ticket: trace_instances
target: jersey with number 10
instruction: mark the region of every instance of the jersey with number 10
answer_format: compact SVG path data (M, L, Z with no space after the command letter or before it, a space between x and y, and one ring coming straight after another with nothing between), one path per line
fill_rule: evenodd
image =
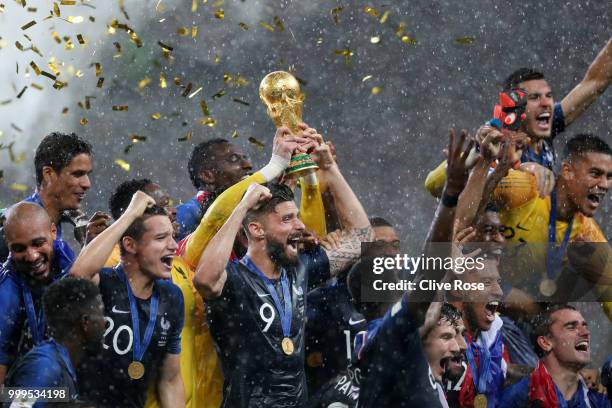
M281 344L284 337L279 313L264 281L240 262L230 262L227 266L227 280L220 296L206 301L207 307L207 317L213 337L218 345L225 379L224 388L223 407L300 407L305 405L307 394L304 367L304 335L307 285L309 279L325 278L329 273L329 263L325 253L320 247L300 255L300 263L297 267L287 270L289 293L291 297L292 315L290 337L294 345L294 351L291 355L284 354ZM284 305L282 285L280 279L272 281L282 305Z

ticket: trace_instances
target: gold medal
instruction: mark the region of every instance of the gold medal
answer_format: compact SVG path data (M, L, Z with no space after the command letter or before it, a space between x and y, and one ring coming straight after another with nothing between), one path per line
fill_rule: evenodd
M143 364L139 361L133 361L129 364L128 369L128 374L131 379L136 380L137 380L143 377L145 370L145 368Z
M293 354L295 349L293 341L288 337L286 337L282 339L281 345L283 352L287 355L291 355Z
M488 404L487 397L483 394L477 394L474 400L474 408L487 408L487 402Z
M542 294L547 297L551 296L556 292L557 288L556 282L550 279L545 279L540 282L539 289Z

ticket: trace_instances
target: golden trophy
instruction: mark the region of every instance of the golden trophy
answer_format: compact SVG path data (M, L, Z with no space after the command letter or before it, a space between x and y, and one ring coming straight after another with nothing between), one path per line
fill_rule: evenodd
M281 71L275 71L265 76L261 82L259 89L260 97L267 107L267 112L277 128L284 126L288 127L293 135L299 135L302 130L298 127L302 121L302 115L304 96L300 89L300 85L294 76L287 72ZM294 152L289 165L285 171L285 175L291 177L301 177L317 170L318 166L313 162L309 154L305 153L298 153Z

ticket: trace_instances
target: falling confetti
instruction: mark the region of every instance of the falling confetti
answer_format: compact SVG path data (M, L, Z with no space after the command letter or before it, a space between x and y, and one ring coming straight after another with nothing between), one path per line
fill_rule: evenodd
M222 89L212 96L213 99L219 98L225 95L227 93Z
M189 131L185 136L177 139L179 142L190 141L192 138L192 131Z
M239 134L237 130L234 130L231 136L233 138L238 138L239 136Z
M32 62L31 60L30 65L36 74L37 75L41 75L41 71L39 67L38 67L33 60Z
M367 14L374 17L378 17L380 14L377 10L370 6L365 6L367 7L364 7L363 11Z
M209 126L210 127L214 127L216 124L216 120L210 117L205 118L201 119L197 122L201 125Z
M244 30L248 30L250 28L248 24L241 22L239 23L239 27L243 29Z
M102 67L100 63L94 63L95 69L95 75L96 77L100 77L102 73Z
M98 88L102 88L104 81L104 77L99 77L101 78L98 78L96 86Z
M133 135L130 135L130 139L132 142L133 143L143 142L147 140L147 137L145 136L140 136L135 134L131 134Z
M75 24L79 24L83 22L84 20L85 19L81 16L68 16L67 19L68 22Z
M460 45L469 45L475 42L475 37L467 36L465 37L460 37L455 39L454 42L455 44Z
M151 119L155 120L159 120L161 117L161 113L155 113L151 115Z
M408 44L416 44L418 43L417 40L406 35L404 36L402 36L401 41Z
M195 91L188 95L188 99L189 97L190 99L196 96L203 88L204 87L199 87L199 88L195 90Z
M152 81L147 75L146 77L139 81L138 84L138 88L140 91L144 90L144 88L148 86ZM161 81L161 74L160 76L160 83Z
M258 140L254 137L249 137L248 140L251 144L253 144L260 149L263 149L265 146L266 145L262 142Z
M36 21L32 20L26 24L22 26L21 25L21 30L23 30L24 31L33 26L36 24Z
M335 7L337 8L333 8L330 13L335 24L337 24L340 22L339 15L343 10L345 8L341 7Z
M374 76L372 75L369 75L365 76L362 80L362 82L364 82L372 78Z
M222 20L225 18L225 14L223 9L217 9L214 14L215 18Z
M267 30L272 32L274 31L274 27L268 23L264 21L260 21L260 25L264 27Z
M247 106L250 106L250 103L247 102L239 99L237 98L233 98L233 101L240 104Z
M87 118L83 118L80 120L80 124L83 126L87 125L88 124L88 120Z
M129 108L128 105L113 105L112 108L113 111L128 111Z
M384 24L387 20L389 16L390 12L391 11L385 11L381 18L379 20L381 24Z
M130 164L125 161L126 160L120 159L116 159L115 162L118 165L126 172L130 170Z
M166 88L167 86L167 82L164 74L162 73L164 72L160 72L159 81L160 88Z
M284 25L281 18L278 16L274 16L273 20L275 25L280 31L284 31L285 29Z
M12 183L9 187L10 189L23 192L24 191L28 190L28 187L25 185L17 183Z
M370 38L370 42L373 44L377 44L380 43L381 39L381 37L379 36L374 36Z
M376 86L371 89L371 93L374 95L378 95L381 91L381 88L377 86Z
M199 103L200 106L203 114L205 116L210 116L209 108L204 100L201 100Z

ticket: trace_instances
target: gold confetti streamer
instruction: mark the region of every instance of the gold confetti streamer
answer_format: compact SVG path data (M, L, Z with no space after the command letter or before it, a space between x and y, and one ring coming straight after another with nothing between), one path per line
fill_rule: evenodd
M367 7L364 7L363 11L367 14L374 17L378 17L380 14L377 10L370 6L365 6Z
M227 93L222 89L212 96L213 99L219 98L225 95Z
M197 0L192 0L191 10L194 14L196 12L198 8L198 4Z
M395 32L395 35L399 37L401 37L405 31L406 27L406 23L401 21L398 27Z
M160 72L159 82L160 86L160 88L166 88L167 86L167 82L164 74L162 73L164 72Z
M24 51L25 50L22 44L18 41L16 41L15 44L16 48L20 50L20 51Z
M258 148L261 150L262 149L265 147L265 144L262 142L258 140L254 137L250 137L249 136L248 141L253 144Z
M95 97L93 96L86 96L85 99L85 109L87 110L91 109L91 99L95 99Z
M158 45L160 45L160 46L163 50L168 51L168 52L173 51L173 47L169 46L165 44L160 41L158 41Z
M248 24L241 22L239 23L239 27L243 29L244 30L248 30L250 28Z
M192 131L189 131L185 136L177 139L179 142L190 141L192 138Z
M96 77L100 77L102 73L102 67L100 63L96 62L95 64L94 62L95 70L95 75Z
M121 46L118 42L115 42L113 43L117 51L117 53L112 57L114 58L118 58L122 55L122 51Z
M381 37L379 36L374 36L370 38L370 42L373 44L377 44L380 43Z
M251 104L247 102L239 99L237 98L233 98L233 101L243 105L248 106Z
M177 29L177 34L179 34L181 36L185 36L189 35L189 29L186 27L181 27Z
M454 40L455 44L460 45L469 45L475 42L475 37L467 36L464 37L461 37L457 38Z
M402 42L409 44L416 44L418 43L417 40L406 35L401 38Z
M41 75L41 71L39 67L38 67L33 60L32 62L31 60L30 65L36 74L37 76Z
M285 29L284 25L280 17L278 16L274 16L273 20L275 25L280 31L284 31Z
M140 48L142 47L142 43L138 36L137 35L133 30L129 29L127 32L130 38L134 44L138 47L136 48Z
M146 77L138 82L138 88L140 91L144 90L145 87L149 85L152 81L147 75Z
M196 89L193 93L189 94L188 98L192 98L198 94L203 88L204 87L198 87L200 88Z
M80 120L80 124L83 126L86 126L88 124L88 120L87 118L83 118Z
M34 83L33 84L32 82L31 87L40 91L42 91L44 89L41 85Z
M17 96L18 99L21 98L21 97L24 93L28 87L26 86L24 86L24 87L19 93Z
M70 39L67 39L65 43L65 50L70 50L74 48L74 44L72 43Z
M68 107L64 107L62 110L62 115L66 115L68 113L69 109Z
M199 103L200 106L203 114L205 116L210 116L209 108L204 100L201 100Z
M101 78L98 78L96 86L98 88L102 88L104 81L104 77L99 77Z
M390 13L391 12L387 10L387 12L386 10L380 19L379 22L382 24L384 24L387 20L389 16Z
M28 186L22 184L16 183L12 183L9 187L10 189L18 191L23 191L21 192L28 190Z
M345 8L341 7L336 7L331 10L330 13L335 24L339 24L340 20L339 15L343 10Z
M264 21L260 21L259 24L265 28L267 30L271 32L275 31L274 30L274 27L268 23Z
M72 5L76 5L76 0L61 0L60 4L63 5L71 6Z
M69 84L66 82L64 82L57 80L55 81L54 82L53 87L58 90L59 90L67 86Z
M362 82L364 82L372 78L374 76L372 75L369 75L365 76L362 80Z
M128 15L126 10L125 9L125 0L119 0L119 6L120 10L124 16L127 20L130 20L129 15Z
M174 80L175 85L180 87L182 83L181 78L179 77L174 77L173 82Z
M200 125L204 125L206 126L213 127L216 125L216 121L212 118L211 117L207 117L207 118L200 119L199 122Z
M4 4L0 4L0 13L4 13L5 6Z
M54 75L58 76L60 75L60 71L55 64L55 58L53 57L48 63L47 65L51 70L54 74Z
M371 93L374 95L378 95L381 91L381 88L377 86L376 86L371 89Z
M55 43L61 44L61 39L57 33L58 32L52 31L51 34L52 38L57 42Z
M60 17L61 15L60 9L58 4L54 2L53 5L53 11L56 17Z
M214 14L215 18L222 20L225 18L225 14L223 9L217 9Z
M35 7L28 7L27 10L28 12L32 12L33 13L37 12L37 8ZM0 7L0 9L3 8L1 7ZM1 6L2 6L4 5L0 5ZM1 13L1 10L0 11Z
M197 36L198 31L198 27L196 26L192 26L191 31L191 37L194 38Z
M155 113L151 115L151 118L154 120L159 120L161 118L161 114L159 113Z
M77 39L79 43L79 44L84 45L86 44L86 41L82 35L83 34L77 34Z
M24 31L33 26L36 24L36 21L33 20L28 23L22 26L21 25L21 30L23 30Z
M130 164L125 161L126 160L120 159L116 159L115 162L118 165L126 172L130 170Z
M113 105L112 108L113 111L128 111L129 108L128 105Z
M134 143L143 142L147 140L147 137L145 136L141 136L134 134L133 133L130 137L130 138L133 144Z
M41 75L45 76L53 80L56 80L56 76L43 70L41 71Z
M79 24L83 22L84 20L82 16L68 16L67 19L68 22L75 24Z
M347 56L345 57L350 57L354 55L353 51L349 49L345 49L339 50L338 49L334 50L334 52L336 55Z
M231 136L233 138L238 138L239 136L239 134L237 130L234 130Z
M82 71L81 70L77 70L74 74L75 76L79 78L83 76L84 75Z
M192 87L192 83L190 81L182 94L183 97L187 97L187 96L191 91Z

